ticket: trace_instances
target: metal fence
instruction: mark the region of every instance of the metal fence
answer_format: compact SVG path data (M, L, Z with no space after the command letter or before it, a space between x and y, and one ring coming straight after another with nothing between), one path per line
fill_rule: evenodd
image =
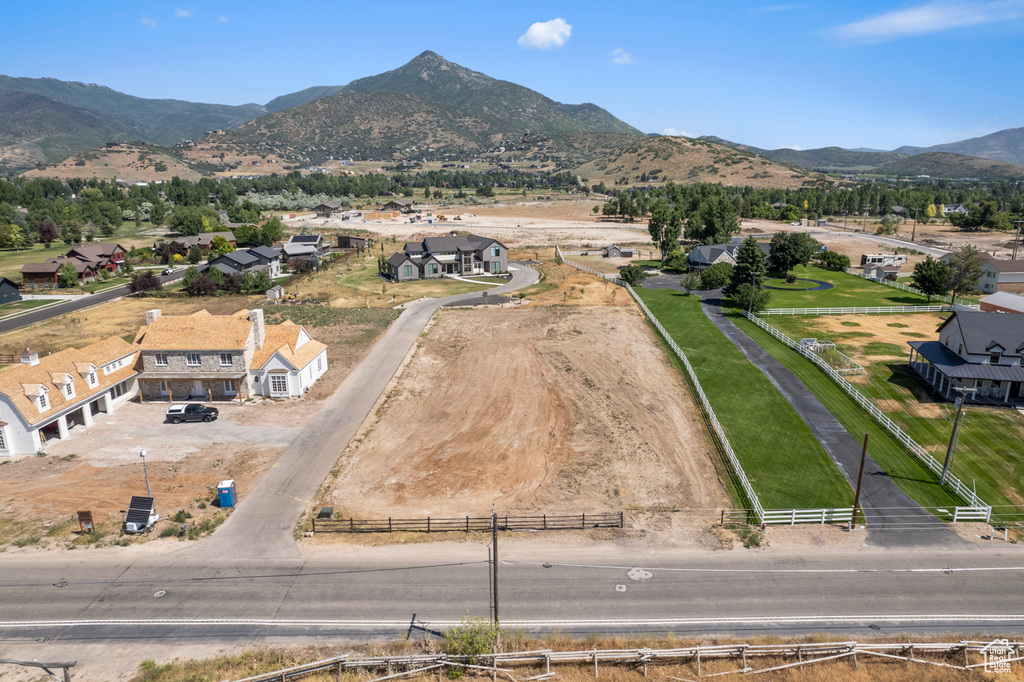
M801 346L818 356L837 372L845 376L862 375L866 372L861 365L837 349L834 343L829 341L820 341L816 339L801 339Z
M402 519L392 518L371 520L363 519L313 519L313 533L365 533L420 532L430 533L459 531L464 532L492 531L492 517L465 517L454 518L434 518ZM624 524L624 512L565 515L546 515L519 516L497 515L498 530L520 531L579 530L601 528L622 528Z
M950 305L926 305L924 306L890 306L868 307L836 307L814 308L779 308L767 309L758 314L766 316L829 315L872 314L905 313L942 312L951 312L955 308Z
M872 401L862 394L843 376L815 354L800 346L800 344L757 317L745 312L745 316L763 330L809 359L820 368L892 435L899 442L927 468L938 476L941 475L942 465L885 414L874 405ZM951 474L947 474L945 487L968 504L964 507L957 507L954 513L954 520L981 520L988 521L991 515L991 506L987 504L957 478Z

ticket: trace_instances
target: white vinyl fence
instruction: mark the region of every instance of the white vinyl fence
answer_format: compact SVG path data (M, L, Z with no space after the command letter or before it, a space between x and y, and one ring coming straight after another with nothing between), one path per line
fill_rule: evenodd
M576 268L607 279L623 286L655 327L683 365L693 388L708 419L726 455L728 465L732 468L759 521L767 525L806 523L853 522L853 507L832 509L765 510L762 506L705 394L698 378L685 354L630 285L613 275L598 272L574 262L565 259L560 249L556 246L556 252L563 262Z
M857 271L852 268L845 271L846 273L894 288L927 297L927 295L918 289L903 283L896 281L872 277L866 274L862 271ZM953 304L953 299L949 296L944 295L940 296L933 296L932 298L936 299L948 304ZM972 309L979 309L980 305L975 304L965 306ZM951 310L951 308L946 308L946 310Z
M745 317L783 343L796 350L809 359L819 367L878 422L917 459L936 475L941 475L942 465L858 390L843 376L815 354L756 316L744 312ZM991 516L991 506L987 504L957 478L951 474L947 474L945 487L952 493L965 501L967 506L954 508L954 520L989 520Z
M816 308L779 308L767 309L758 314L765 316L787 316L808 315L812 316L823 315L877 314L901 313L950 312L954 310L954 306L948 305L927 305L923 306L891 306L869 307L838 307Z

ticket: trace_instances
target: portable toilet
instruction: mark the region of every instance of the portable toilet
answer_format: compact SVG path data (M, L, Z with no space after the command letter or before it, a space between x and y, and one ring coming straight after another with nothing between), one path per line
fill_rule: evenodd
M219 504L221 508L234 507L237 501L235 483L233 479L221 481L218 486Z

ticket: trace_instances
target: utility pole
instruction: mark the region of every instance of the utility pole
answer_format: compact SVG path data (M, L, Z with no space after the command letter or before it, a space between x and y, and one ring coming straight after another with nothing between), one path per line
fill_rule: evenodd
M1016 220L1015 223L1017 227L1017 231L1014 242L1014 247L1011 260L1016 260L1018 250L1018 246L1021 232L1021 226L1024 220Z
M492 543L493 547L492 556L492 579L493 601L493 618L495 625L500 625L499 614L498 579L498 526L496 513L492 506Z
M851 520L851 529L853 525L855 525L857 513L860 508L860 497L862 486L862 481L867 451L868 441L869 434L865 433L861 459L860 464L854 503L853 506L853 516Z
M918 214L919 208L915 208L915 219L914 226L912 232L912 242L916 241L915 240L916 234L916 228L918 221Z
M147 496L152 497L149 480L148 479L148 472L145 459L146 453L146 449L140 449L140 457L142 458L144 469L144 473L147 489Z
M958 442L959 435L964 405L966 401L966 394L976 392L976 388L955 388L962 395L956 400L957 411L948 447L942 472L940 478L940 485L944 485L949 471L953 463Z

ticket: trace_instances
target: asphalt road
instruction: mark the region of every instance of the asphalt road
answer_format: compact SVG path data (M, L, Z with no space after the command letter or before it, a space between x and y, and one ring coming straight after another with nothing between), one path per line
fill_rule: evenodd
M882 550L776 554L745 550L691 553L612 545L588 549L525 543L504 545L498 574L502 624L533 631L557 629L575 634L606 631L777 633L826 632L857 636L905 632L1024 632L1024 609L1017 596L1024 587L1024 552L1012 546L942 550ZM489 615L487 551L482 537L479 542L379 549L352 547L345 557L240 562L219 554L214 541L203 543L209 553L205 562L168 564L165 557L131 561L63 553L58 557L6 557L0 587L0 643L46 638L55 641L185 641L196 638L262 643L292 639L340 641L398 635L409 630L441 631L469 615Z
M31 311L26 313L0 322L0 334L41 322L118 298L129 295L128 285L123 285L100 293L83 295L77 300L70 301L40 310ZM158 278L165 284L175 281L183 277L185 269L181 269L169 275L162 275Z
M478 301L480 293L433 299L422 299L410 304L320 410L311 417L297 437L209 540L182 552L186 557L207 556L213 551L236 558L297 558L299 554L293 535L297 523L351 439L375 405L391 379L413 347L420 333L439 306L460 301ZM537 281L539 274L533 269L515 264L510 283L489 289L490 294L502 294L527 286Z

